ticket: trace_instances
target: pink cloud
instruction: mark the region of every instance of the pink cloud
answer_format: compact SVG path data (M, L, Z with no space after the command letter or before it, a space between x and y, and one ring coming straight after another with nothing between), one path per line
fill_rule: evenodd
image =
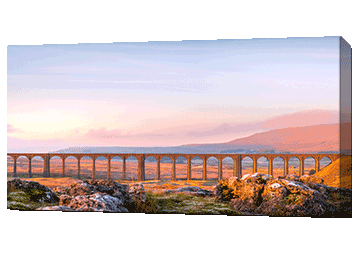
M91 129L84 135L88 138L99 140L100 139L115 139L124 138L129 136L129 134L126 134L120 130L116 129L112 130L108 130L104 127L102 127L97 130Z
M7 124L7 133L14 133L19 131L19 130L15 128L15 127L10 124Z

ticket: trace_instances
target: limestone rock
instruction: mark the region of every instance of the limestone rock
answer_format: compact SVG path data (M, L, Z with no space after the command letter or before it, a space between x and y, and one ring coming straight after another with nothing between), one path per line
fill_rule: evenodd
M288 180L295 181L293 180L298 180L299 178L299 176L291 174L289 174L285 176L285 179Z
M240 180L244 180L250 177L252 175L250 174L245 174L245 176L244 174Z
M69 188L64 186L59 186L57 187L56 187L52 190L55 192L60 195L65 194L67 193Z
M272 175L268 174L263 174L262 173L261 178L265 180L269 180L269 179L273 178Z
M60 196L60 200L59 204L60 206L64 206L69 205L71 201L73 198L72 196L66 195L62 195Z
M65 195L61 196L60 206L66 206L71 208L77 211L86 211L109 212L129 212L127 208L124 207L124 202L119 199L115 197L105 194L106 195L95 193L91 195L83 195L72 197Z
M230 181L230 179L224 179L219 181L216 187L216 199L222 201L228 201L236 210L246 214L247 213L272 216L312 216L316 217L333 216L336 211L336 207L328 202L329 192L335 192L335 188L329 187L311 182L311 187L299 181L294 181L282 179L273 179L270 177L266 180L256 175L250 175L242 178L240 181Z
M256 209L259 203L259 197L263 189L264 183L259 174L246 177L239 181L235 181L228 179L224 179L219 181L215 191L215 198L220 201L231 201L231 204L239 211L251 212Z
M304 175L299 178L299 181L304 182L304 183L311 182L319 184L324 184L324 179L321 178L317 176L313 175Z
M145 188L144 187L142 183L133 183L129 185L129 187L128 191L133 201L139 201L145 203L147 197L146 196Z
M25 181L18 179L20 178L16 178L11 180L7 181L7 188L8 192L14 191L16 190L20 190L24 192L29 195L31 201L38 202L55 203L59 201L59 197L49 188L34 181Z
M254 180L259 179L268 180L274 177L271 176L273 175L265 174L255 173L253 174L247 174L243 176L240 180L245 180L252 179Z
M352 197L352 190L347 188L338 188L330 186L324 185L325 184L320 184L313 182L306 182L305 184L311 188L318 191L319 192L325 197L323 198L328 198L332 196L335 197L343 196L344 198L351 201Z
M328 211L334 210L324 199L321 193L316 190L312 189L301 182L284 180L274 180L266 183L262 195L261 193L262 203L256 210L257 212L271 216L323 216Z
M261 174L257 173L253 173L255 174L247 174L242 177L241 180L246 180L251 179L253 180L261 178Z
M236 209L239 211L247 212L251 212L255 210L258 206L260 202L259 201L260 195L263 189L264 184L257 181L252 181L248 182L243 182L239 185L238 185L234 191L235 196L231 203L234 207Z
M87 195L91 195L97 193L105 195L106 194L114 197L124 202L125 207L133 205L134 202L130 195L129 190L129 186L120 184L112 180L93 179L95 180L79 180L73 183L69 186L67 190L64 190L66 195L73 197Z
M231 186L235 184L239 181L238 177L230 177L228 180L229 185L231 185Z

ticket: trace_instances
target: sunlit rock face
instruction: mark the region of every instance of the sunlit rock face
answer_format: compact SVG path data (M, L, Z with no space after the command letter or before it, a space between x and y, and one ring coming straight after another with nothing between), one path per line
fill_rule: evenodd
M228 201L237 210L246 214L254 214L272 216L311 216L315 217L330 216L334 216L338 210L333 204L329 203L329 197L339 189L311 182L311 187L302 182L294 180L279 179L275 179L270 175L253 174L251 175L246 175L240 179L229 178L221 180L215 188L216 199L220 201ZM291 176L286 178L295 179L299 179Z

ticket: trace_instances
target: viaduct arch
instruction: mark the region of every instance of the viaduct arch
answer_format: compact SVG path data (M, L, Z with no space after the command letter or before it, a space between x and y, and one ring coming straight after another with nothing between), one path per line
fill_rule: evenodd
M210 157L214 157L218 159L218 180L222 179L222 163L224 158L231 157L234 161L234 176L238 177L242 177L242 160L246 157L250 157L253 161L253 172L257 172L257 161L260 157L264 157L268 159L268 173L273 175L273 163L274 159L279 157L284 160L284 168L285 176L289 171L289 167L288 163L290 158L295 157L300 160L300 175L304 175L304 162L306 158L311 157L315 160L315 170L317 173L320 169L320 160L326 157L330 159L333 162L340 157L340 154L263 154L256 154L158 154L148 153L144 154L124 153L116 153L112 154L106 153L98 153L94 154L78 153L7 153L7 156L13 157L13 176L17 177L17 159L21 156L27 157L29 161L29 169L28 173L29 177L32 177L31 166L31 161L34 157L38 156L43 158L44 164L43 177L51 177L50 168L50 159L53 157L60 157L62 160L62 175L65 176L65 160L69 157L75 157L77 160L77 177L80 178L80 159L83 157L90 157L92 161L92 178L96 179L96 171L95 162L98 157L104 157L107 161L107 179L111 179L111 159L115 157L120 157L123 162L122 179L126 179L126 159L131 156L136 158L138 160L137 179L143 181L145 180L145 160L147 157L151 157L155 158L157 163L156 172L156 179L160 179L160 160L164 157L169 157L172 161L172 180L176 180L176 159L180 157L187 159L187 180L191 180L191 160L195 157L200 157L203 162L203 170L202 179L207 181L207 176L206 169L207 161Z

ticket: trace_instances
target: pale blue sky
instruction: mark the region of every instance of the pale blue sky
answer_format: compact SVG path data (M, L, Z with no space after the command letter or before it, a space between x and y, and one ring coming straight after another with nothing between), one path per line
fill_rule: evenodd
M141 146L175 145L200 142L182 135L184 130L210 130L225 123L237 123L259 121L282 114L314 109L338 110L339 88L339 37L325 37L321 38L299 38L164 42L20 46L8 46L8 122L17 132L11 132L10 136L21 139L53 139L98 145L109 144L125 146L137 143ZM204 138L202 142L217 142L237 138L236 137ZM162 136L171 133L173 137L172 141L166 142ZM141 133L142 140L133 141ZM148 139L144 139L144 134L149 134Z

